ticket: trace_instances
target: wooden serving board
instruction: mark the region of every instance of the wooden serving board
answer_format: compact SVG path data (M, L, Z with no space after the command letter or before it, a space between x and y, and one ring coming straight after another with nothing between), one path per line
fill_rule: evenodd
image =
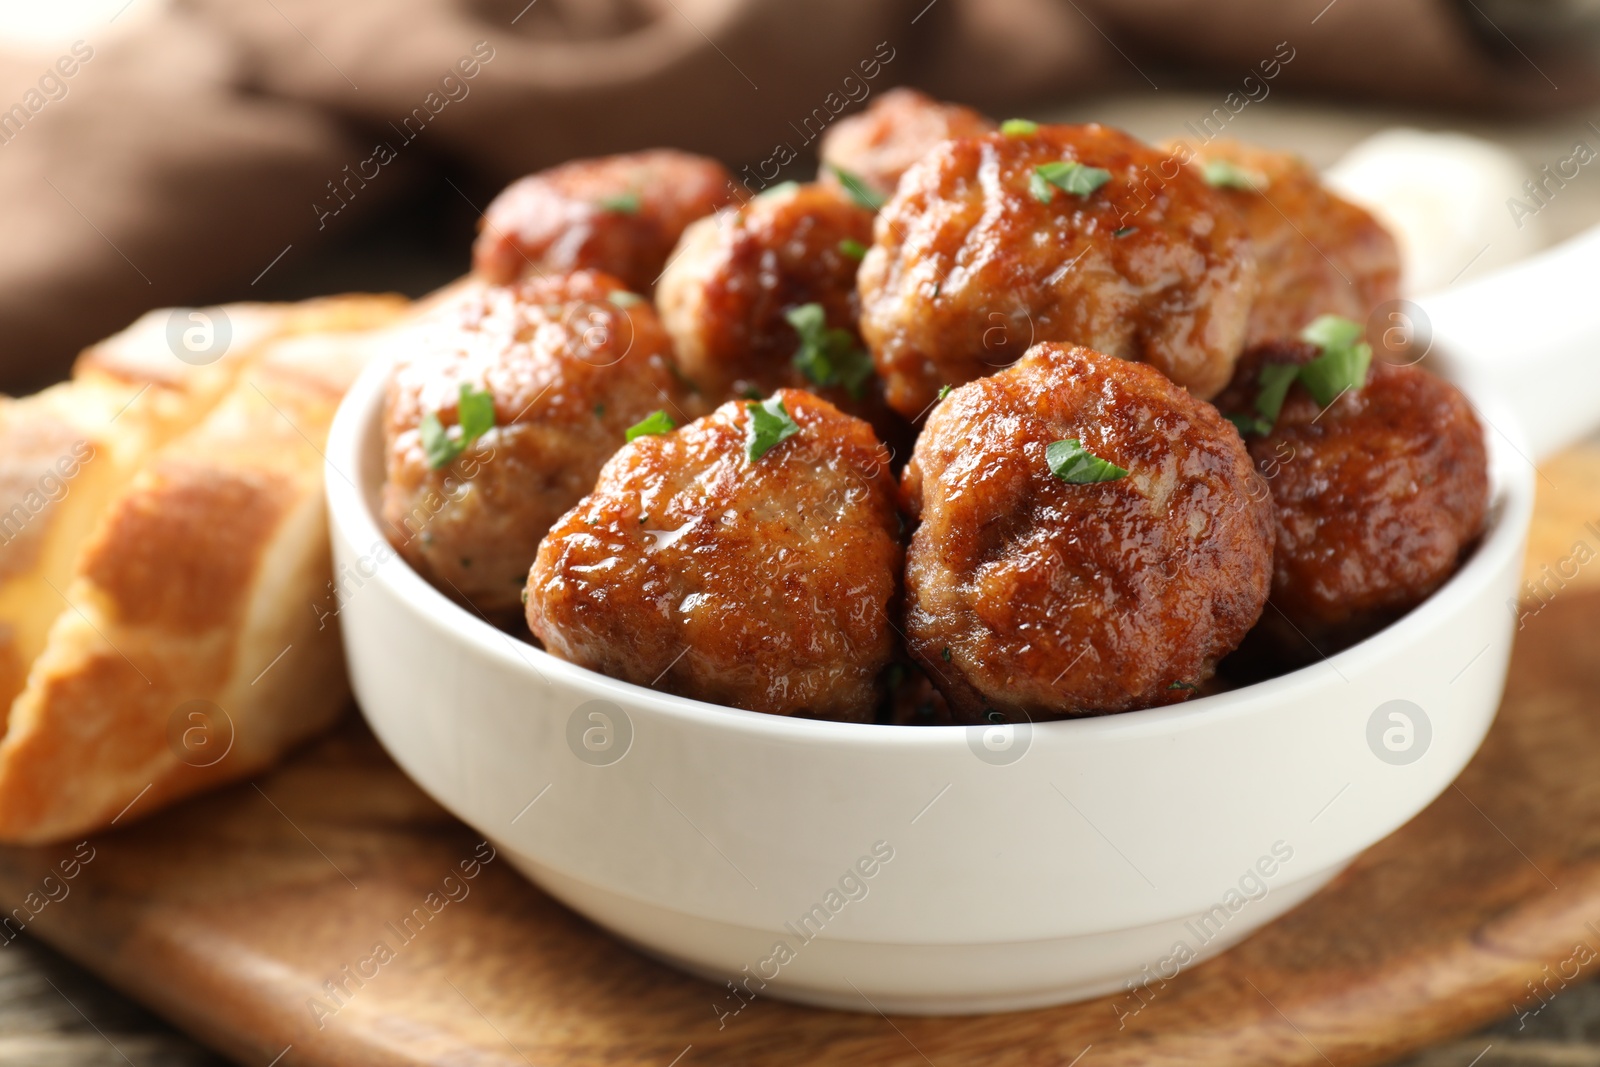
M827 1012L758 999L718 1028L719 989L645 959L545 897L497 858L473 868L480 841L408 783L354 716L336 733L261 781L203 798L87 844L0 851L0 899L28 919L27 928L242 1064L361 1067L864 1064L1007 1065L1219 1064L1350 1065L1382 1062L1519 1010L1535 1010L1600 962L1600 567L1572 578L1525 621L1505 703L1485 746L1454 787L1403 829L1365 854L1325 891L1229 953L1149 992L1136 1014L1125 997L1019 1014L945 1020ZM1577 540L1600 548L1600 450L1588 447L1545 468L1530 572L1570 556Z

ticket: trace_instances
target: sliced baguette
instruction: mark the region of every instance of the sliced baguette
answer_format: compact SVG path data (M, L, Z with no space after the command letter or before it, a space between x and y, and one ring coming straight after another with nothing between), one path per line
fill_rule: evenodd
M236 357L191 374L150 353L166 339L133 329L80 358L75 379L47 403L37 397L11 403L26 409L12 421L33 425L33 465L15 464L24 483L68 442L105 425L65 493L25 529L33 544L0 579L0 625L10 626L9 671L27 663L0 745L0 840L23 842L52 840L131 820L217 782L251 774L333 719L348 699L336 630L318 619L329 579L320 451L334 408L365 359L370 331L396 320L406 305L398 298L342 298L250 312L271 323ZM143 391L114 422L99 422L131 389Z
M391 319L405 303L396 297L329 298L287 305L238 304L219 309L230 325L231 341L215 360L197 366L177 358L167 336L173 310L150 312L120 333L86 350L75 363L74 379L23 399L0 398L0 709L8 708L21 690L28 666L42 653L51 624L67 607L63 597L81 548L100 516L154 452L201 421L273 338L317 331L366 329Z

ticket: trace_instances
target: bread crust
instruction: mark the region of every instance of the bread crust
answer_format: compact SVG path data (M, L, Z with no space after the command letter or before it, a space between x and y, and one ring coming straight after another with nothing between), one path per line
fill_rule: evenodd
M0 750L0 840L25 844L57 840L133 821L174 800L257 772L336 719L349 701L337 628L324 626L317 609L331 578L323 507L321 446L339 400L376 342L373 331L398 319L408 305L399 297L348 297L246 312L237 318L274 322L226 371L186 376L134 350L138 324L122 340L99 345L81 357L67 397L116 382L156 394L155 417L182 430L121 445L135 473L114 490L75 550L70 581L60 583L56 616L12 706ZM47 524L40 535L47 555L64 531ZM19 667L0 654L0 678Z

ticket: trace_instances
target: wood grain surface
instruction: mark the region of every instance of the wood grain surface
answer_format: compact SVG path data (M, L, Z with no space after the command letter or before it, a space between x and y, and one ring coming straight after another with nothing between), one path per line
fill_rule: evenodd
M1353 1065L1383 1062L1509 1016L1536 1025L1590 995L1580 982L1600 960L1600 565L1551 584L1543 568L1569 558L1580 539L1600 549L1600 449L1587 447L1545 468L1529 575L1550 590L1527 603L1505 704L1486 745L1453 788L1399 832L1367 852L1327 890L1232 951L1146 993L1143 1008L1120 1019L1112 1000L984 1018L933 1019L825 1012L759 999L719 1030L716 989L645 959L545 897L498 859L481 864L458 901L444 897L444 877L486 854L477 837L422 795L387 759L356 717L277 772L84 844L0 852L0 896L36 935L240 1063L263 1065L549 1065L865 1064L1006 1065L1218 1064ZM1430 1053L1429 1065L1478 1054L1483 1039ZM393 947L387 959L374 960L376 942Z

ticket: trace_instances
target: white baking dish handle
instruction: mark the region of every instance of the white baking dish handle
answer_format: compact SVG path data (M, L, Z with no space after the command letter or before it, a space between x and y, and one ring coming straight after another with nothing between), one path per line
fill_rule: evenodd
M1428 363L1483 395L1498 397L1518 418L1536 459L1549 455L1600 427L1600 226L1562 244L1488 276L1416 300L1423 313L1413 325L1419 343L1429 343Z

